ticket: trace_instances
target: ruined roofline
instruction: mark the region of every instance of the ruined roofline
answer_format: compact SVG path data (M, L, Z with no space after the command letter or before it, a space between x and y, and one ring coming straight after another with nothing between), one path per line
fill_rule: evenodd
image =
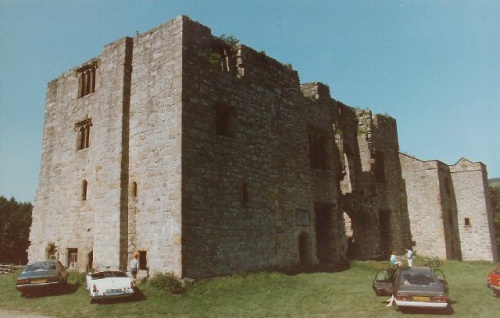
M400 155L404 156L409 158L420 162L424 164L434 165L434 168L428 167L427 170L438 169L442 166L446 167L449 169L454 169L453 173L454 172L460 172L464 170L460 168L460 164L469 166L467 167L480 166L475 170L482 170L486 171L486 166L481 162L473 162L464 157L460 159L455 163L450 165L436 159L434 160L423 160L416 157L412 155L404 154L406 153L399 152Z

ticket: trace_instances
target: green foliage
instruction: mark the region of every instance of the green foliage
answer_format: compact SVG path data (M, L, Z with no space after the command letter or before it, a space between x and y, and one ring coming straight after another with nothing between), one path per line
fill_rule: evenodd
M86 282L86 274L73 271L72 271L68 273L68 284L70 284L80 286L85 286Z
M221 65L222 58L221 55L215 52L211 52L208 58L209 61L214 67L219 68Z
M27 261L27 253L26 251L29 245L29 229L31 225L31 215L33 207L31 203L17 202L13 197L9 200L2 196L0 196L0 245L2 249L2 253L0 255L0 262L19 264L25 264Z
M493 215L495 234L497 244L500 244L500 187L490 187L491 202L492 204Z
M236 49L239 42L239 41L234 35L230 35L222 34L219 38L225 43L229 46L234 49Z
M155 289L161 291L166 292L172 294L179 294L184 292L185 290L181 282L175 273L171 272L165 273L160 273L155 276L148 281L149 285Z

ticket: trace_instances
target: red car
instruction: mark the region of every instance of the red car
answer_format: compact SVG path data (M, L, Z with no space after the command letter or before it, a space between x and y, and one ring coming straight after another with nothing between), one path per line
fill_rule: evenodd
M487 283L487 287L491 289L495 294L498 297L500 297L500 264L498 264L495 269L494 269L489 273Z

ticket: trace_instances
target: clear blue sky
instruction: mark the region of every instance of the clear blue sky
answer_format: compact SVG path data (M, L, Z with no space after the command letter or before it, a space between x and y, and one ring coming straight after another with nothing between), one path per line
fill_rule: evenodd
M149 30L179 15L183 14L211 28L214 35L233 35L243 43L282 62L291 64L299 73L301 82L321 81L330 87L332 97L348 105L390 115L397 120L401 151L424 160L439 160L447 164L454 164L462 157L487 164L490 179L500 176L500 1L496 0L286 0L220 1L110 0L0 0L0 195L33 202L38 184L42 144L46 84L64 72L100 54L104 46L120 38Z

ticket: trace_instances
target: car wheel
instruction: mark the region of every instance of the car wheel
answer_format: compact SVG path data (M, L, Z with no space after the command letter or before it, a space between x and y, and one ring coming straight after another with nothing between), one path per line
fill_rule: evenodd
M500 291L496 290L494 292L496 297L500 297Z

